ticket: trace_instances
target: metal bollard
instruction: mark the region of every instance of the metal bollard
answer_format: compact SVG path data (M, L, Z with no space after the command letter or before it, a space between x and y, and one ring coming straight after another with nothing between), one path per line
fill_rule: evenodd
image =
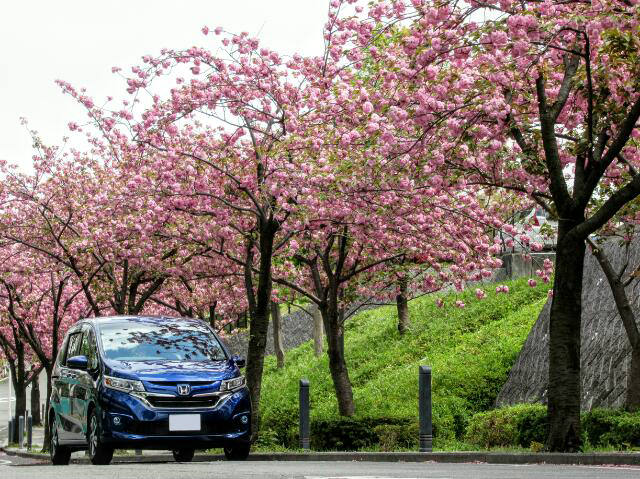
M309 381L306 379L301 379L299 385L299 408L300 422L299 427L300 443L300 447L305 450L310 450L310 412L309 389Z
M24 444L24 438L25 420L24 416L19 416L18 423L18 448L22 448Z
M427 366L420 366L419 369L419 452L432 452L432 411L431 388L431 367Z
M27 446L28 450L31 450L32 446L33 430L33 416L28 416L27 421Z
M10 419L8 422L8 443L11 444L14 442L13 436L14 430L14 420L15 419L11 418Z

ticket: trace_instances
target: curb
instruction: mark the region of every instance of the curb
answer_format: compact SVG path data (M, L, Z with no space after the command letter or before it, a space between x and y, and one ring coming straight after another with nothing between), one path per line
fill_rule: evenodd
M437 452L432 453L402 452L312 452L308 453L254 453L249 456L248 461L358 461L381 462L426 462L459 463L519 464L589 465L640 465L640 453L547 453ZM143 463L174 462L173 456L165 454L156 455L128 456L114 456L113 463ZM48 457L43 455L9 448L2 449L8 455L48 461ZM207 462L225 460L223 455L202 454L194 457L193 462ZM88 464L89 460L85 458L74 458L71 462L75 464Z

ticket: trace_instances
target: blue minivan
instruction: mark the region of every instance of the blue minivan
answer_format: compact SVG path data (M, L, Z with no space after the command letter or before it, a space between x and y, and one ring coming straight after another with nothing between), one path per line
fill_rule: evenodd
M53 372L49 416L51 461L57 465L68 464L72 451L87 450L92 464L109 464L115 448L172 450L176 461L191 461L196 449L223 448L227 459L246 460L250 449L251 423L251 403L244 376L239 372L246 362L241 357L232 356L206 322L193 319L158 317L116 316L81 320L70 329L59 352Z

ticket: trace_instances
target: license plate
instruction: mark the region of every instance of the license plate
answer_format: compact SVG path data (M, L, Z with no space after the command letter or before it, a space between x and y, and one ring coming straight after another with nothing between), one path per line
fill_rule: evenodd
M169 431L201 431L201 414L169 414Z

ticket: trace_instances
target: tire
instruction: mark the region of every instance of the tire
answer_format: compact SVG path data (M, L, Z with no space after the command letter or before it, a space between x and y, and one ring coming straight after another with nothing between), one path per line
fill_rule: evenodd
M250 444L236 444L224 448L224 453L227 460L245 460L248 458L250 450Z
M55 413L51 412L52 417L50 427L50 457L53 465L69 465L71 454L70 448L60 445L57 427L55 417Z
M103 444L100 438L100 424L96 410L95 409L90 412L88 423L87 437L88 441L88 452L91 463L95 465L108 465L112 460L114 449Z
M180 449L178 450L173 450L173 456L176 462L191 462L194 456L194 449Z

